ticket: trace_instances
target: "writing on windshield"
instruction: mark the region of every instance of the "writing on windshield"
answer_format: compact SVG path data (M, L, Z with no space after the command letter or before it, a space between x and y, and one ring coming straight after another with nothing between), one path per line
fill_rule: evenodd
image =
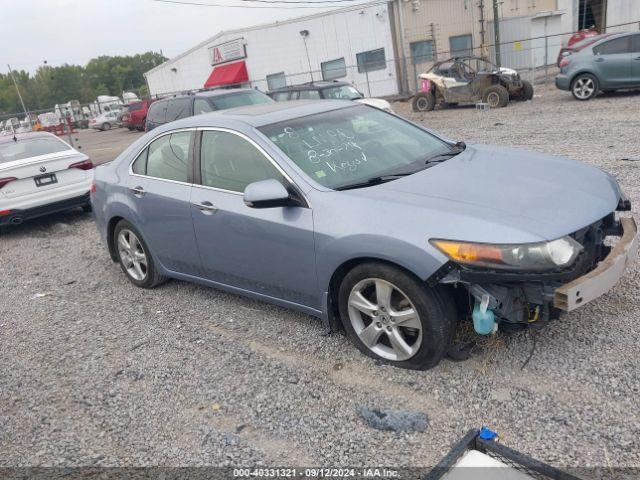
M413 164L417 170L424 168L424 159L436 153L446 151L448 147L439 139L408 122L374 108L360 105L298 118L259 128L263 133L306 173L317 182L332 189L376 176L405 171Z

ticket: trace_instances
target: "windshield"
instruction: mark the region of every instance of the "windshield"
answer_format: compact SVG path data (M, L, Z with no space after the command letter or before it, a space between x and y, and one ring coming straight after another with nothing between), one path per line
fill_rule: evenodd
M213 97L210 100L216 109L220 110L249 105L274 102L271 98L261 92L253 90L248 90L246 91L236 92L225 95L221 95Z
M6 142L0 143L0 163L4 163L47 154L69 150L69 148L66 144L54 137L40 137L42 138L20 139L16 142L12 140Z
M322 90L325 99L339 99L354 100L363 98L363 95L355 88L349 85L343 85L334 87L326 88Z
M331 188L343 188L386 175L413 173L428 167L424 162L430 157L451 151L451 147L433 135L406 121L377 109L363 105L311 115L261 127L259 130L263 133L308 175L323 186Z

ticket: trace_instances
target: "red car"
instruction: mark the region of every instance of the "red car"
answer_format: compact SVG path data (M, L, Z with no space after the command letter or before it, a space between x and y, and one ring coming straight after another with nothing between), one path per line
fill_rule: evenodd
M123 126L127 127L130 131L136 129L140 131L144 131L145 127L147 114L149 107L153 102L153 100L142 100L144 101L134 102L128 105L127 110L122 117Z
M573 34L569 40L567 46L560 49L557 60L557 66L561 68L561 63L562 59L572 54L577 52L601 39L606 38L612 34L600 34L595 30L585 29Z

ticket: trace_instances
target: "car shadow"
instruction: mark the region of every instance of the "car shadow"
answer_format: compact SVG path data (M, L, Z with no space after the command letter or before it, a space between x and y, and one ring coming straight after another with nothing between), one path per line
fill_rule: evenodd
M44 238L52 234L60 235L64 236L67 232L71 235L80 222L91 220L91 213L85 212L80 208L60 212L51 214L26 221L18 225L10 225L0 226L0 241L13 238L29 237Z
M623 90L608 92L602 92L595 98L624 98L634 96L640 94L640 89L632 89L630 90Z

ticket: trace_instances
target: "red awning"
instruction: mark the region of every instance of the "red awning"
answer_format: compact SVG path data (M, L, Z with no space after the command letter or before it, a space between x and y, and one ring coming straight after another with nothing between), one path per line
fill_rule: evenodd
M216 66L211 73L204 85L205 88L243 83L248 81L248 76L245 61L240 61L234 63Z

